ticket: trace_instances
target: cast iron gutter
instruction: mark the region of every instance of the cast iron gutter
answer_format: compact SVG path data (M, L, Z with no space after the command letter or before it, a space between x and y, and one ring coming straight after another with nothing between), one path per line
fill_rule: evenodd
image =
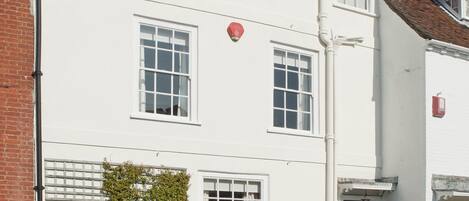
M42 74L41 69L41 42L42 38L41 31L41 0L36 0L35 11L36 15L35 18L36 23L35 37L35 68L33 74L35 81L35 122L36 142L35 146L36 150L36 184L34 188L37 194L36 197L38 201L43 201L43 192L44 188L42 180L43 175L42 168L42 125L41 90L41 78Z

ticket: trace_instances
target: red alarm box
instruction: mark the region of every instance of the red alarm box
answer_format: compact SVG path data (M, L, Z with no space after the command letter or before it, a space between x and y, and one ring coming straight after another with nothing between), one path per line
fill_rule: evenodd
M436 117L441 118L445 116L445 109L446 111L445 104L445 98L438 96L433 96L432 99L432 111L433 117Z

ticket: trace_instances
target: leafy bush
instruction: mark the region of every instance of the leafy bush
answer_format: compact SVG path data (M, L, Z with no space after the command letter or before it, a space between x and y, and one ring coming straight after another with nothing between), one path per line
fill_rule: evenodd
M103 163L104 173L104 178L102 192L112 201L187 201L188 199L187 193L189 186L189 181L190 177L187 173L180 171L176 172L168 170L164 170L157 174L151 169L146 167L133 165L130 161L119 165L112 165L106 161Z

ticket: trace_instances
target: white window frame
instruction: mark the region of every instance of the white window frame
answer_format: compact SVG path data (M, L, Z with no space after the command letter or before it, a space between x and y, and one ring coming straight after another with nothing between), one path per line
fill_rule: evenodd
M467 1L466 0L462 0L461 6L462 5L461 15L463 19L468 20L469 20L469 15L468 10L469 10L468 8L469 6Z
M321 137L319 131L320 127L320 123L319 118L320 118L319 95L320 84L319 77L319 55L318 51L300 47L296 47L291 45L286 45L283 43L271 42L270 55L271 53L271 61L269 67L270 76L269 83L270 96L268 107L269 105L269 114L270 116L267 129L267 133L277 134L294 135L298 136L311 137ZM307 131L299 129L281 128L273 126L274 116L274 107L273 103L274 91L275 86L274 83L274 50L276 49L285 50L289 52L296 52L302 55L310 56L312 61L311 62L312 78L311 83L313 86L311 87L313 99L312 104L312 109L311 116L313 119L311 123L311 130Z
M269 177L268 175L254 174L231 173L211 172L207 172L203 171L205 172L200 172L201 177L200 178L199 183L201 186L199 196L200 194L200 200L204 201L204 179L218 179L237 180L256 181L261 183L261 200L264 201L269 201Z
M351 6L341 2L338 1L340 0L333 0L333 6L339 8L347 10L361 14L364 14L372 17L376 17L375 10L375 0L366 0L367 2L368 8L366 9L358 8L360 7Z
M176 123L192 125L200 125L198 118L198 39L198 30L197 26L173 22L154 19L150 18L135 16L134 22L133 43L133 52L132 75L132 104L130 118L135 119L151 120L163 122ZM140 74L140 25L146 25L175 30L179 30L183 32L189 33L189 45L190 49L189 64L189 80L188 95L189 99L188 103L189 113L187 117L168 115L162 114L141 112L139 108L140 104L139 84Z

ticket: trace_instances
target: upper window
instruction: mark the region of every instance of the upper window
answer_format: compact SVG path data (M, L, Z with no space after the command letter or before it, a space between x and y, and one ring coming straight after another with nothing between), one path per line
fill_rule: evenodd
M369 11L371 11L371 4L370 0L336 0L340 3L353 7Z
M315 69L313 63L314 59L313 54L296 49L290 48L275 48L273 52L274 56L273 69L274 73L273 100L273 127L282 129L298 131L302 131L309 134L314 131L316 116L315 108L317 108L317 97L316 92L317 82Z
M447 9L454 15L459 18L462 19L462 18L469 19L469 0L440 0L440 1L444 6Z
M194 59L194 47L191 41L193 34L190 27L186 28L178 25L173 25L169 23L161 23L163 26L147 23L139 23L139 55L138 74L139 78L138 95L138 111L142 114L152 115L161 118L190 119L194 111L192 108L194 100L193 90L195 70Z

